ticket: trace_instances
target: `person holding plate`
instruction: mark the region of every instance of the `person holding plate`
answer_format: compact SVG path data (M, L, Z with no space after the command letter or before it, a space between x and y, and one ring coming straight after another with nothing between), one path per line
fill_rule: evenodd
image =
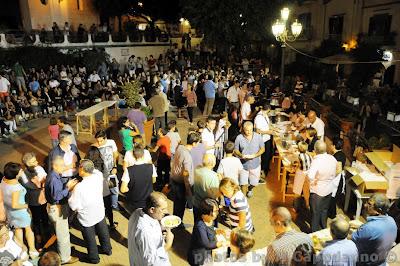
M139 266L148 265L167 266L171 265L167 251L172 247L174 236L169 227L167 228L164 238L160 223L161 219L168 213L168 201L165 195L159 192L152 192L146 199L145 207L137 209L133 212L129 220L128 227L128 242L129 260L131 266Z
M217 240L217 233L213 226L214 222L218 215L218 204L215 199L208 198L204 198L200 203L199 212L201 219L196 222L193 229L192 236L189 249L187 254L188 262L191 266L203 265L205 261L211 258L211 253L213 249L223 246L223 242Z

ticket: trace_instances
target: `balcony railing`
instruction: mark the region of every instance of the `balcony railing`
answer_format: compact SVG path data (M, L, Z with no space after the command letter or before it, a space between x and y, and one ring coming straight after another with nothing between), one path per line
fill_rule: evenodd
M19 31L14 32L0 33L0 48L9 48L18 47L26 45L60 47L69 48L67 47L98 46L108 46L133 45L153 44L165 45L169 44L170 37L166 34L162 34L157 37L147 35L140 32L128 35L125 33L117 33L111 34L104 32L93 34L86 34L81 35L73 34L69 34L53 35L53 32L38 32L30 34Z

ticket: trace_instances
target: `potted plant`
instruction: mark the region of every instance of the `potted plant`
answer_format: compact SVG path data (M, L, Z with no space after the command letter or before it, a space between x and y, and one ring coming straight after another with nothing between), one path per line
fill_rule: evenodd
M141 102L142 100L142 95L140 94L142 86L142 83L138 80L134 80L134 81L126 83L126 84L122 86L122 91L125 97L127 105L132 108L136 102ZM150 108L148 107L143 107L142 110L145 114L147 118L147 122L144 122L144 130L146 145L150 145L151 143L151 139L153 134L154 120L152 116L152 112Z

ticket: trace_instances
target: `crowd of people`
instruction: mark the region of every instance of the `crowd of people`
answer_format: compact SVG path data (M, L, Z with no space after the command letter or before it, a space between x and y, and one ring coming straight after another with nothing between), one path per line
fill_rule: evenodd
M248 71L248 59L238 68L226 68L214 58L193 59L182 52L172 50L157 60L152 56L143 60L132 55L124 71L115 60L108 66L104 63L90 73L82 66L51 66L46 70L24 69L18 62L7 72L1 73L0 84L2 119L0 124L4 135L12 134L20 122L44 115L51 115L48 130L52 148L44 162L39 162L35 154L30 152L24 154L21 163L11 161L5 165L1 184L0 231L6 236L0 240L0 257L10 265L40 258L39 265L73 264L79 259L71 255L70 226L75 226L81 231L88 254L81 261L96 264L100 262L99 254L112 255L110 231L118 229L113 213L120 210L119 202L124 200L124 209L130 214L127 237L130 265L170 265L168 251L173 247L175 230L187 230L187 226L183 222L175 229L160 225L168 211L169 197L173 202L173 214L183 221L184 215L193 215L194 223L190 244L187 248L187 262L191 265L305 265L315 263L321 265L356 265L357 261L364 265L385 265L388 254L396 240L397 228L395 220L386 215L391 204L383 194L374 194L366 204L367 222L358 229L359 224L351 223L336 213L336 206L343 194L343 174L346 158L342 151L343 141L335 137L332 145L326 143L324 123L308 105L303 96L307 88L298 78L293 87L280 90L278 80L264 70ZM298 164L293 171L310 181L309 198L300 192L297 201L304 197L311 214L310 231L315 232L328 227L328 217L332 218L329 227L333 239L316 255L316 245L310 235L293 228L291 211L306 212L295 204L290 212L286 207L275 207L265 221L273 226L276 238L263 249L254 250L256 231L252 215L257 210L247 201L254 196L263 197L255 188L270 178L271 160L274 154L273 139L278 133L272 120L273 112L289 120L299 148ZM94 141L87 150L82 150L66 117L58 113L88 107L101 100L110 99L118 100L124 106L121 85L136 79L142 81L141 99L118 122L118 139L114 139L102 129L96 132ZM144 135L144 122L148 119L140 107L146 105L151 109L155 120L154 140L150 146L146 145ZM184 118L187 110L189 131L186 137L178 131L177 121L168 116L171 105L176 106L178 119ZM56 237L57 253L49 252L41 256L39 252L53 233ZM229 252L216 257L211 254L229 248ZM100 243L100 250L96 243L96 235ZM122 171L118 162L123 160Z

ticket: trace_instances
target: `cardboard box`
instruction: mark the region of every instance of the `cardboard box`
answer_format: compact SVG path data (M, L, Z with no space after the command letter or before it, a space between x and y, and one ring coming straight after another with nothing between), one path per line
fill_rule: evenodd
M356 185L358 189L361 194L371 194L377 192L386 192L386 191L388 187L388 182L385 177L379 174L375 174L370 172L361 172L351 177L352 182Z

